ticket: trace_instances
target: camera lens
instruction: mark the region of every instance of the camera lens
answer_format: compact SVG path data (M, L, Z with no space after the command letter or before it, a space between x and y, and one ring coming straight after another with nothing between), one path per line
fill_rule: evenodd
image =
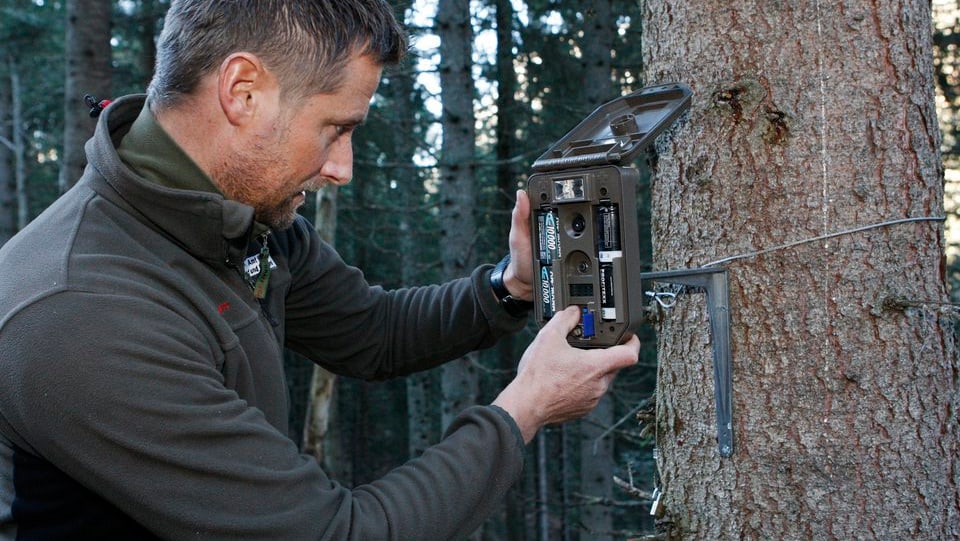
M586 227L586 223L585 219L582 215L578 214L572 220L571 226L574 233L578 235L584 231Z

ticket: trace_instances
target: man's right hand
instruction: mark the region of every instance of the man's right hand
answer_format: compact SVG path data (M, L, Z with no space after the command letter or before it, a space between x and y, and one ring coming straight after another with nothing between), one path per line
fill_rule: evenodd
M525 442L530 442L539 429L548 424L563 422L584 416L594 408L607 390L618 371L638 361L640 342L636 336L631 336L626 343L604 349L578 349L569 345L566 338L579 321L580 313L576 306L570 306L554 315L540 331L521 358L516 378L504 389L493 403L508 412L519 426Z

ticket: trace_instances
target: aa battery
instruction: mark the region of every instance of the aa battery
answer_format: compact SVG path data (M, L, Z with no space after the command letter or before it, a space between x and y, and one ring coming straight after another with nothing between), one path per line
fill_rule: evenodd
M538 212L539 246L539 257L541 265L550 265L553 261L561 258L561 251L558 226L559 220L556 209L546 208Z
M600 205L596 209L596 217L597 225L596 242L598 253L609 252L617 252L621 251L621 241L619 219L619 212L617 206L613 204Z
M599 266L601 313L601 318L605 320L617 320L617 310L614 291L614 268L612 264L602 262Z
M540 280L541 293L540 297L543 319L547 319L553 316L556 311L556 303L553 268L550 266L542 266Z

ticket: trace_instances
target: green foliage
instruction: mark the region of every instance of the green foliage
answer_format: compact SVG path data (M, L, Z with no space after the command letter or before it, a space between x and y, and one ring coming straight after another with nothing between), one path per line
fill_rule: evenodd
M113 13L113 90L115 96L144 92L152 75L154 56L154 37L162 27L162 19L168 5L168 0L127 0L123 2L115 2Z
M0 3L0 84L5 87L4 95L12 96L12 89L15 82L20 90L23 124L14 127L24 139L27 148L26 173L30 217L35 216L49 205L58 195L57 185L58 165L56 161L62 138L63 114L63 27L63 9L60 3L17 2L8 0ZM5 125L9 125L11 118L0 119Z

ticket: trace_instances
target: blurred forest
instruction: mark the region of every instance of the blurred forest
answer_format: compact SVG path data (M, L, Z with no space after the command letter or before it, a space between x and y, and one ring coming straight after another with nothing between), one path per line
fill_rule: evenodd
M524 186L529 164L601 102L642 87L640 3L537 0L465 0L457 2L393 2L413 37L412 54L403 65L386 72L365 126L354 136L355 180L335 195L335 215L323 200L302 209L310 220L336 229L322 231L348 262L363 269L369 281L390 288L438 282L483 262L495 263L504 254L515 190ZM0 0L0 244L48 206L76 177L68 158L94 128L83 96L90 93L101 99L144 91L152 70L154 37L161 27L166 0ZM604 539L640 537L655 530L645 495L653 488L652 438L637 419L648 413L656 379L655 340L648 334L640 364L620 374L602 412L580 422L545 429L529 447L524 481L513 490L501 511L476 534L476 539ZM332 477L349 486L372 481L441 437L444 412L455 405L440 369L413 379L373 383L336 379L322 461ZM942 152L947 171L947 213L954 219L960 210L959 177L960 159L960 2L934 2L934 43L938 104L944 138ZM461 370L472 378L470 400L488 404L511 378L514 365L537 329L531 325L524 333L462 361ZM290 435L301 442L313 374L313 364L291 355L287 365L293 411ZM650 266L650 197L646 185L637 194L644 263ZM953 292L960 281L960 268L953 258L948 261ZM107 59L104 73L83 66L96 58ZM959 253L960 241L950 238L951 256ZM88 35L89 23L106 21ZM458 85L457 75L468 78L469 86Z

